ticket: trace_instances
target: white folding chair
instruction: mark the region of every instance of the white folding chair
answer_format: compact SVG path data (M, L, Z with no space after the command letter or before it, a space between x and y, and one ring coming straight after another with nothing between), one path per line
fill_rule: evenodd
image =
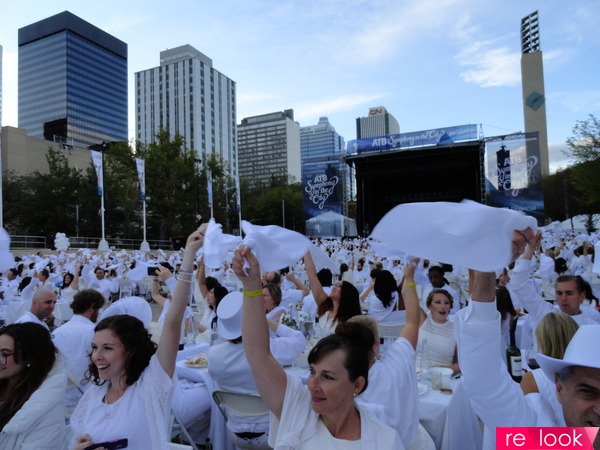
M169 450L192 450L196 448L197 447L195 447L188 445L181 444L169 442Z
M260 396L248 394L240 394L218 390L213 391L213 398L227 422L231 413L235 413L236 418L243 417L253 417L265 415L269 413L269 409L265 405ZM244 449L270 449L268 442L254 443L249 440L246 442L241 442L240 438L233 433L228 428L228 431L236 447Z
M182 434L189 445L185 445L169 443L175 445L180 445L180 447L169 447L174 448L188 449L199 450L186 427L178 416L173 409L171 410L170 429L170 440ZM205 414L197 418L193 423L188 425L188 427L192 426L196 422L205 418ZM207 413L210 414L210 409Z

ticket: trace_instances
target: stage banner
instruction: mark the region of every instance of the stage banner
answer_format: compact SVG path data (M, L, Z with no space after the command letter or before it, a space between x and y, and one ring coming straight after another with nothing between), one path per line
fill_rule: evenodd
M98 185L98 195L101 196L103 195L103 161L102 152L93 150L91 150L91 154L94 167L97 175Z
M540 225L544 225L544 202L541 175L540 152L537 132L532 133L521 133L495 137L485 138L486 201L488 205L508 208L521 211L536 218Z
M137 171L138 175L138 179L140 186L141 200L145 202L145 162L143 159L139 158L135 158Z
M449 144L455 142L470 141L478 139L476 123L467 125L455 126L450 127L389 135L363 139L349 141L347 145L348 153L353 154L357 154L376 151L405 150L415 147L431 146Z
M306 234L312 236L343 236L343 217L341 213L341 206L343 195L343 177L346 176L346 171L340 169L346 165L340 162L338 158L315 158L302 163L302 179L303 207L307 227Z

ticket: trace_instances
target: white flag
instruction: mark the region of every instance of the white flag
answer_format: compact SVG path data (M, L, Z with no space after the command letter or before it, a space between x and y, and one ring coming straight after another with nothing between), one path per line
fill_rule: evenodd
M144 160L140 158L136 158L136 164L138 176L139 184L140 184L141 198L142 201L145 201L145 162Z
M212 181L212 173L209 169L207 172L207 181L208 201L208 206L211 210L213 206L213 202Z
M98 195L103 196L103 165L102 152L91 150L92 160L96 171L98 182Z
M241 198L239 180L239 176L235 176L236 199L236 211L238 214L241 210Z

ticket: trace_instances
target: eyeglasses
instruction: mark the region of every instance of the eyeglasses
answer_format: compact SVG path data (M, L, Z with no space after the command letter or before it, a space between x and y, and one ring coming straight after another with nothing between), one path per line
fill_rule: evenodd
M14 356L14 353L9 353L5 351L0 351L0 366L5 366L7 362L7 358L11 356Z

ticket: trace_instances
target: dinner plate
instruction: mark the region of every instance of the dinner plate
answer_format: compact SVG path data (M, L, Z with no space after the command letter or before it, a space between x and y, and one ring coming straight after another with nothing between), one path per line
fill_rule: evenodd
M191 362L185 361L185 365L186 367L199 368L206 368L208 367L208 363L202 363L198 364Z

